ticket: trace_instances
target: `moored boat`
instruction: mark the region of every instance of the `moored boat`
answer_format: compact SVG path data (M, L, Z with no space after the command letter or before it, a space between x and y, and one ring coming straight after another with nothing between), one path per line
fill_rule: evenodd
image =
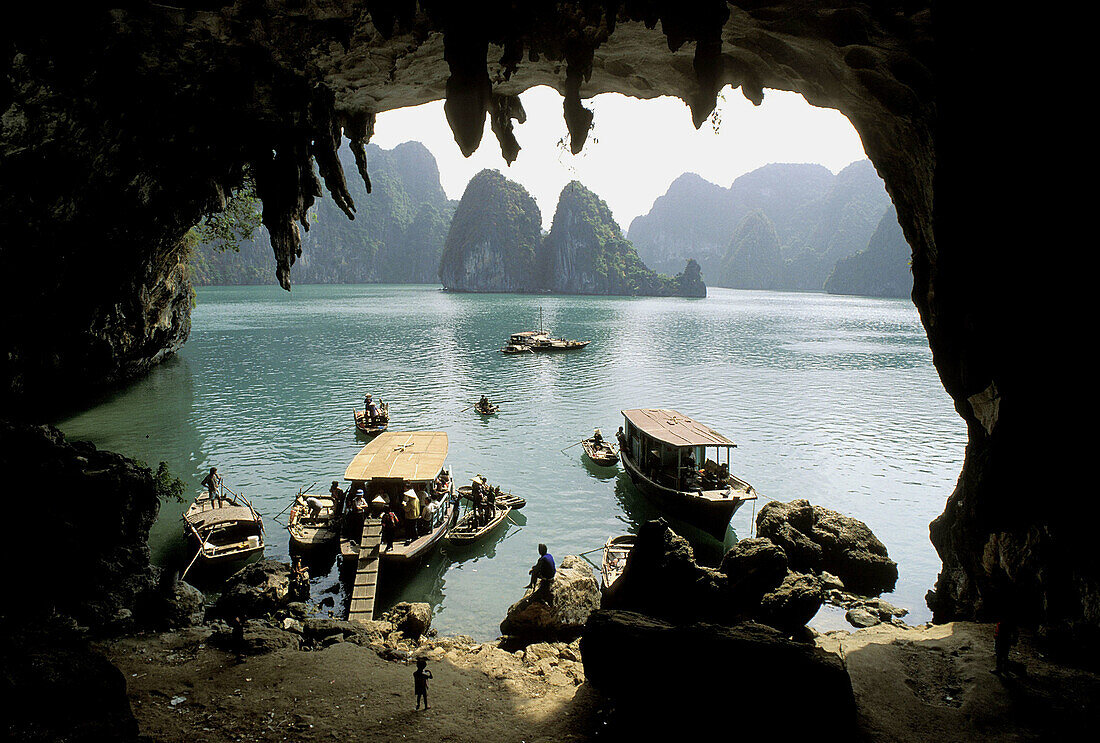
M494 509L492 516L487 519L477 513L477 509L471 509L463 516L457 522L445 537L448 542L459 545L466 545L477 541L486 536L506 521L511 508L497 505Z
M452 480L444 467L448 449L448 437L443 431L382 433L361 449L346 469L345 478L351 482L340 543L341 555L346 558L358 557L365 521L382 519L383 534L378 556L385 562L408 563L421 558L432 550L452 526L457 515L457 504ZM397 524L388 525L385 516L387 510L395 515Z
M508 355L527 354L533 354L533 349L527 345L509 343L502 348L501 352Z
M636 540L634 535L610 536L604 546L601 570L601 588L605 591L609 590L622 574L630 553L634 547Z
M751 485L729 473L730 452L737 444L710 428L674 410L660 409L622 410L625 423L617 434L620 458L634 486L669 514L701 528L719 540L723 539L732 516L743 503L758 498ZM720 462L724 451L725 462Z
M602 467L610 467L614 465L619 461L619 457L612 445L602 437L599 429L596 429L593 436L581 442L582 448L586 456L595 464Z
M197 552L195 561L211 566L238 562L262 553L264 549L264 529L261 516L245 497L222 486L212 495L205 491L193 501L183 515L186 533Z
M308 550L335 545L339 535L340 511L331 494L309 494L299 492L289 511L287 527L292 544L301 549Z

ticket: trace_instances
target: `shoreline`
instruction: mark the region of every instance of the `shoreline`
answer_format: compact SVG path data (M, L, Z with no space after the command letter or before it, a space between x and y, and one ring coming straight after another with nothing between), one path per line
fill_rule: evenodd
M460 636L401 640L405 652L381 642L336 641L313 652L284 648L238 660L213 642L214 629L209 626L131 636L93 644L122 672L141 733L160 741L281 741L294 738L391 740L405 738L458 741L581 741L614 736L615 727L608 700L585 679L579 653L571 660L576 643L539 643L516 653ZM1095 700L1100 698L1100 675L1051 662L1025 635L1012 656L1027 671L1024 675L1004 677L989 673L994 663L991 624L961 623L907 627L886 624L851 632L835 631L814 636L816 645L839 656L849 672L857 705L859 734L870 741L927 741L968 743L987 739L1040 740L1071 733L1098 720ZM415 712L412 681L413 655L427 657L434 676L429 685L430 710ZM728 684L739 683L732 668Z

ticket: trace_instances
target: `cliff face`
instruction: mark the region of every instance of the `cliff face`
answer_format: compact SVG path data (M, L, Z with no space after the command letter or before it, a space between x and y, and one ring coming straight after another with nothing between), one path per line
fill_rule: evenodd
M542 287L536 269L536 251L541 238L541 213L535 201L522 186L507 179L496 170L483 170L469 182L452 220L439 266L439 278L446 290L484 292L531 292Z
M900 298L909 296L912 290L912 277L909 265L911 250L898 223L896 211L891 207L883 216L866 249L852 256L839 260L824 287L827 293Z
M656 273L646 267L629 241L625 239L605 202L576 180L565 186L560 195L551 230L540 247L538 264L545 288L555 293L578 294L672 296L679 293L680 287L676 280ZM699 278L692 286L693 293L688 296L698 296L698 285L702 283ZM701 294L705 297L705 285Z
M349 194L361 206L350 221L330 199L317 202L308 219L309 230L302 235L303 254L296 264L295 275L300 283L434 283L437 279L439 260L456 202L449 201L440 184L438 166L432 154L419 142L406 142L389 151L370 144L365 151L372 185L369 195L364 181L354 178L349 184ZM270 259L272 249L267 231L261 229L254 238L241 244L239 252L217 250L216 246L204 245L191 258L192 280L199 285L271 283L275 278ZM345 145L339 151L340 161L345 171L356 167L352 151Z

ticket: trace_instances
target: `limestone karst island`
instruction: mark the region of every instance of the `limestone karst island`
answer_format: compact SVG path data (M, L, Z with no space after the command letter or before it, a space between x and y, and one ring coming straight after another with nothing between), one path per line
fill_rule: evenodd
M592 741L729 739L910 741L1083 740L1100 720L1100 582L1089 536L1098 509L1087 489L1062 485L1079 462L1058 393L1089 387L1041 385L1036 369L1064 369L1043 328L1063 326L1045 242L1037 240L1036 179L1016 174L1015 157L1046 138L1031 122L1034 64L1002 65L1006 38L1034 45L1044 15L935 2L457 2L399 0L141 1L10 9L0 39L0 448L7 487L8 594L0 610L7 741Z

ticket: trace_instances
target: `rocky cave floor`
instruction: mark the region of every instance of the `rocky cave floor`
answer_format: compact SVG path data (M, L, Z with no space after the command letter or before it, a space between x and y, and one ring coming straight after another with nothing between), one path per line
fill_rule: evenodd
M239 660L210 642L211 629L199 627L171 632L131 636L98 646L123 673L141 733L156 741L414 740L437 741L572 741L616 738L616 719L604 698L585 681L576 645L543 643L515 653L467 638L424 638L415 652L431 659L430 710L414 711L411 662L386 660L369 647L341 641L316 651L281 649ZM882 625L853 632L836 631L816 636L818 646L842 656L851 677L863 739L877 741L918 741L1047 740L1075 738L1099 722L1100 674L1054 664L1024 635L1011 657L1024 671L1007 677L994 674L992 625L960 622L912 627ZM753 687L751 669L720 669L731 673L715 690L722 703L783 692ZM736 732L742 715L751 715L751 705L730 711L731 730ZM691 714L680 717L685 732L691 732Z

